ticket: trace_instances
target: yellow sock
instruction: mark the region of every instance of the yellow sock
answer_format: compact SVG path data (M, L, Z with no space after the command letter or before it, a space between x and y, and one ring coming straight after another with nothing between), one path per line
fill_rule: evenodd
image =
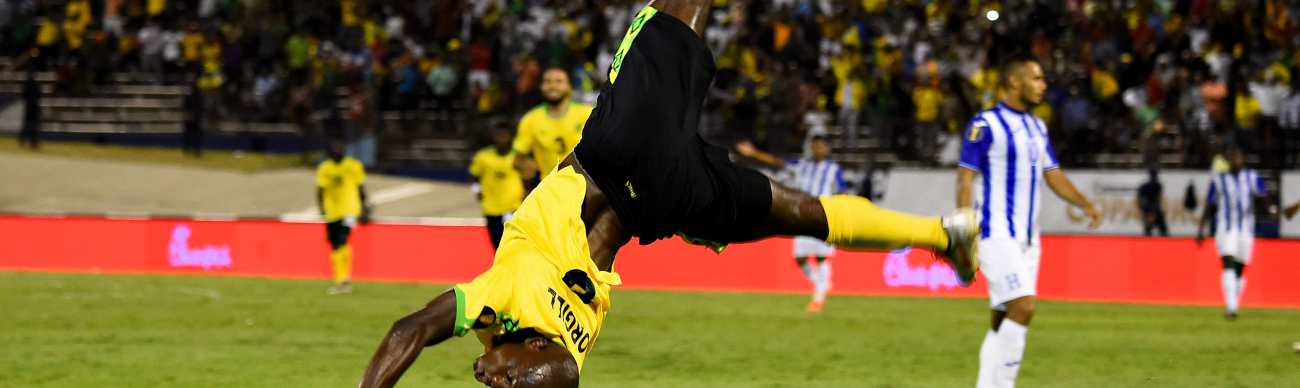
M340 284L346 281L350 281L351 263L352 259L351 254L351 249L349 245L343 245L331 252L331 260L333 265L334 279L336 284Z
M829 234L826 241L833 245L845 248L870 249L896 249L908 246L919 247L941 252L948 247L948 238L939 217L921 217L877 207L870 201L861 197L845 195L833 195L819 198L826 214Z

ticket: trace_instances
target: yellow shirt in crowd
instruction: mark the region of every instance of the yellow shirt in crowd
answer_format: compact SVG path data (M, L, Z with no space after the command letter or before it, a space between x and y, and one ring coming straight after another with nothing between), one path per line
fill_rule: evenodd
M183 35L180 43L182 51L182 58L186 61L196 61L200 59L200 49L204 42L204 36L196 32L188 32Z
M1256 98L1245 94L1238 94L1235 103L1235 117L1237 126L1241 128L1252 129L1256 128L1256 124L1260 109L1259 102Z
M913 101L916 107L915 119L920 123L931 123L937 121L940 108L944 98L938 88L923 86L914 89L913 94Z
M147 8L147 12L149 16L156 16L162 14L166 9L166 0L148 0Z

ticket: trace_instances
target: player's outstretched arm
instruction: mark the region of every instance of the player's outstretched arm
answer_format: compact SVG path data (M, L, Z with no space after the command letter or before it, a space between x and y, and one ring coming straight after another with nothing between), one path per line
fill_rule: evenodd
M406 370L416 359L424 347L438 344L452 336L455 322L457 304L454 291L448 290L428 303L424 308L395 322L381 343L365 372L359 388L392 387Z
M1102 220L1102 215L1083 194L1079 192L1076 188L1060 169L1052 169L1044 173L1044 178L1049 187L1060 197L1070 203L1083 209L1090 219L1089 229L1093 229L1099 227Z
M745 140L736 143L735 148L736 152L742 156L758 161L771 168L780 169L785 167L785 162L774 155L757 149L753 145L750 141Z

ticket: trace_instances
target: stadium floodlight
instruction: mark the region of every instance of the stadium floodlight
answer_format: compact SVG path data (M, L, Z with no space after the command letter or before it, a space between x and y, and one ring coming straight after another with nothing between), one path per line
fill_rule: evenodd
M988 21L994 22L998 20L1000 16L999 12L996 10L988 10L986 13L986 17Z

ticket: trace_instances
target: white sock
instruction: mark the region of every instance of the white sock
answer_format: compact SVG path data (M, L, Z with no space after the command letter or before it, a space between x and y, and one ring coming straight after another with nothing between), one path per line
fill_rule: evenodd
M1246 287L1246 279L1243 275L1237 278L1237 291L1238 303L1240 306L1240 298L1244 295L1244 291Z
M823 283L824 292L828 292L832 287L832 273L831 264L829 259L823 261L819 264L820 276Z
M1234 313L1238 310L1238 281L1235 272L1231 269L1224 269L1221 276L1222 286L1226 309L1227 312Z
M1001 324L995 336L997 341L995 363L992 369L992 378L993 386L1001 388L1013 388L1020 368L1025 346L1027 327L1009 319L1004 319Z
M995 363L997 348L997 342L996 333L992 329L988 330L980 348L979 359L979 371L976 388L990 388L994 386L992 381L993 367Z

